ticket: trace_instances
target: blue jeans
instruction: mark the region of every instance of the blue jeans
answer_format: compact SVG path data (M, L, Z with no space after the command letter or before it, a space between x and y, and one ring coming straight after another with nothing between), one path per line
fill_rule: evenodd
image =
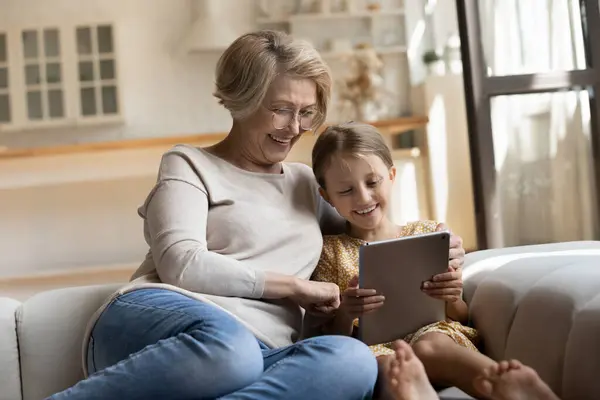
M216 399L313 399L346 400L370 398L377 378L377 362L367 346L352 338L340 336L325 336L308 339L283 348L271 349L260 342L249 330L228 314L216 307L168 290L156 289L140 289L120 296L110 304L97 321L88 346L87 363L90 376L72 387L49 398L55 400L80 399Z

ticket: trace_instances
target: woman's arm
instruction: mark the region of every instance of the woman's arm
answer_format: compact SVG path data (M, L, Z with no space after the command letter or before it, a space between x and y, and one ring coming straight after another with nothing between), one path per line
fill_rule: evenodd
M233 258L207 250L206 233L208 210L208 195L200 186L182 180L168 179L158 183L146 204L145 211L146 224L150 238L151 250L159 277L162 281L191 291L222 296L277 299L295 296L302 288L298 279L294 277L260 270L252 268Z

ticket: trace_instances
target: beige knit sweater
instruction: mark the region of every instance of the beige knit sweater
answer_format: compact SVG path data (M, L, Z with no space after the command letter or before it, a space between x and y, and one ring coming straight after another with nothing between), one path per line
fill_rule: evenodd
M271 347L285 346L297 340L302 328L302 312L298 306L287 300L262 300L266 270L309 279L318 261L322 246L321 226L328 226L339 231L343 222L334 210L320 198L311 169L307 165L296 163L283 163L283 174L255 173L240 169L204 150L179 144L163 155L156 185L138 211L144 222L144 232L149 251L145 260L133 276L131 282L109 298L91 319L84 339L83 364L87 375L85 358L89 336L99 315L114 298L121 294L143 287L161 287L176 291L200 301L208 302L232 314L252 331L256 337Z

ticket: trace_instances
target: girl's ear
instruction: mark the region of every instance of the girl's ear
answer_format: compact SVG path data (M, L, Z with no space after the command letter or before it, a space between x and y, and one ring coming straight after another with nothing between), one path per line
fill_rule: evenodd
M330 198L329 197L326 191L326 190L321 187L319 187L319 193L324 200L330 204L331 204Z
M389 176L391 181L394 182L396 177L396 168L397 167L393 166L389 169Z

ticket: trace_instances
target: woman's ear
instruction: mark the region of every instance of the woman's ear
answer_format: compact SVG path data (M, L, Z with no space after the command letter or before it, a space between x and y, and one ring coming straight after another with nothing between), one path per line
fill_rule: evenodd
M392 182L395 182L396 174L396 168L397 167L393 166L389 169L389 177Z
M331 204L331 202L329 197L325 189L321 187L319 187L319 193L324 200L330 204Z

